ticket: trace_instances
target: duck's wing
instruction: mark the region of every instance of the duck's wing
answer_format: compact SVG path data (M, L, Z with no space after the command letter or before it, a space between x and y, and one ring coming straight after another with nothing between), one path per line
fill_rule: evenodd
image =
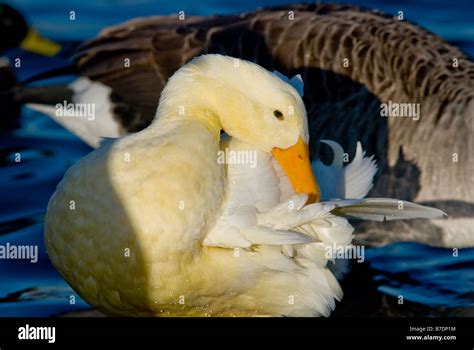
M226 209L231 212L236 208L244 206L253 206L259 211L264 211L274 206L280 202L280 198L279 179L276 175L273 166L271 155L236 139L230 137L221 142L221 153L218 157L218 161L222 163L226 166L227 183L227 192Z
M280 199L281 193L279 185L279 178L276 174L274 169L271 155L244 143L232 138L221 141L221 153L217 155L217 161L222 163L226 168L227 183L225 200L223 204L221 215L204 241L204 245L232 248L243 247L247 248L255 244L277 245L288 244L300 244L310 242L314 239L299 232L292 232L290 228L305 222L314 215L315 208L303 208L307 199L307 195L295 196L282 203ZM290 207L294 210L289 214Z
M222 207L221 215L204 240L204 245L231 248L247 248L253 245L283 245L287 253L293 251L290 245L311 243L316 241L329 243L338 242L350 243L352 228L344 219L338 218L331 213L337 206L341 207L360 203L360 200L341 200L333 202L314 203L310 205L305 205L308 198L305 194L299 195L294 192L287 176L269 153L258 150L253 147L238 140L229 137L221 142L221 150L217 157L217 161L225 165L227 179L225 200Z

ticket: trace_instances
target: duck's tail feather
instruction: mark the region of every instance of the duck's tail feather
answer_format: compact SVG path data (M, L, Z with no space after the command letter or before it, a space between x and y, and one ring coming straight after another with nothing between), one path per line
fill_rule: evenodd
M373 186L373 179L377 171L377 166L373 156L367 158L360 142L357 143L356 151L353 161L344 167L344 160L345 156L343 148L336 142L329 140L319 140L323 143L327 144L332 150L334 155L332 164L327 166L318 160L313 162L313 169L320 185L322 198L325 200L332 198L364 198Z
M447 215L447 214L440 210L406 201L388 198L368 198L364 199L361 199L359 203L351 203L346 201L347 205L341 205L335 208L331 213L348 218L365 220L384 221L404 219L415 219L417 218L432 219L440 218Z
M356 153L353 160L343 169L344 189L344 198L361 198L365 197L373 186L373 180L377 170L377 166L373 155L367 158L365 152L362 148L361 142L357 142Z

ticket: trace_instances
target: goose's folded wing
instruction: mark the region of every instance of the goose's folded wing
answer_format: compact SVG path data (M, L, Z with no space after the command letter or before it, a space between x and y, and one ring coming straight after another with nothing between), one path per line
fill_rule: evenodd
M331 212L337 215L355 219L381 221L386 221L402 219L411 219L420 218L431 219L440 218L446 215L442 210L416 204L411 202L387 198L368 198L366 199L361 199L358 203L342 202Z

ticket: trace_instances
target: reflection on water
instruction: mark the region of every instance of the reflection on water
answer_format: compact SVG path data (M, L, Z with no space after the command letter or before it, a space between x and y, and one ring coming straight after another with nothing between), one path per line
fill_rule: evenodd
M56 315L89 308L86 304L74 293L49 262L43 243L43 220L48 200L67 168L84 155L90 152L89 148L55 123L43 116L25 109L22 116L22 127L0 138L0 246L10 245L32 245L38 247L38 263L31 263L27 260L0 260L0 316L43 316ZM336 310L334 317L364 315L420 315L468 315L474 311L474 249L461 249L455 255L451 249L440 249L412 243L399 243L380 248L366 249L366 264L355 264L344 282L345 297ZM421 22L432 30L456 42L472 54L474 50L472 39L473 27L472 21L465 17L470 12L456 10L446 1L435 1L440 11L423 12ZM64 39L83 39L93 34L100 27L140 14L142 7L130 7L130 1L109 1L104 4L125 3L123 9L113 8L112 14L93 20L92 10L99 2L91 1L81 1L79 9L90 9L83 13L89 26L84 32L59 31ZM60 11L69 1L51 11L45 11L47 2L21 0L15 2L30 10L30 17L46 34L57 33L63 19ZM231 11L252 8L254 4L248 1L239 6L230 4L217 6L213 1L207 1L207 6L199 7L183 4L200 14ZM31 66L17 73L24 77L45 67L45 61L30 55L21 54ZM439 12L452 19L457 18L457 25L455 33L447 22L437 17ZM416 2L409 2L407 15L416 21ZM161 8L156 13L177 12L173 9ZM54 62L48 61L47 66L52 67ZM404 304L399 304L402 295Z
M406 300L441 309L447 308L456 309L474 309L474 249L463 249L457 250L437 248L411 243L398 243L381 248L368 250L367 257L371 266L376 272L374 279L381 285L377 289L383 293L397 298L401 295Z
M43 219L48 200L67 169L82 156L88 153L90 149L56 124L45 117L33 112L25 110L23 114L22 128L0 138L0 194L0 246L36 246L38 254L36 263L30 262L30 259L0 259L0 316L45 316L59 314L67 310L74 310L88 307L71 289L51 265L45 251L43 239Z

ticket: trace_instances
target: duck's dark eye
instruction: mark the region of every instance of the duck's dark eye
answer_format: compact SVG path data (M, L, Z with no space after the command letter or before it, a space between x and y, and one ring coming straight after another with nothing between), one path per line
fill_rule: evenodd
M279 119L279 120L283 120L284 116L283 118L283 113L279 110L275 110L273 113L275 117Z

